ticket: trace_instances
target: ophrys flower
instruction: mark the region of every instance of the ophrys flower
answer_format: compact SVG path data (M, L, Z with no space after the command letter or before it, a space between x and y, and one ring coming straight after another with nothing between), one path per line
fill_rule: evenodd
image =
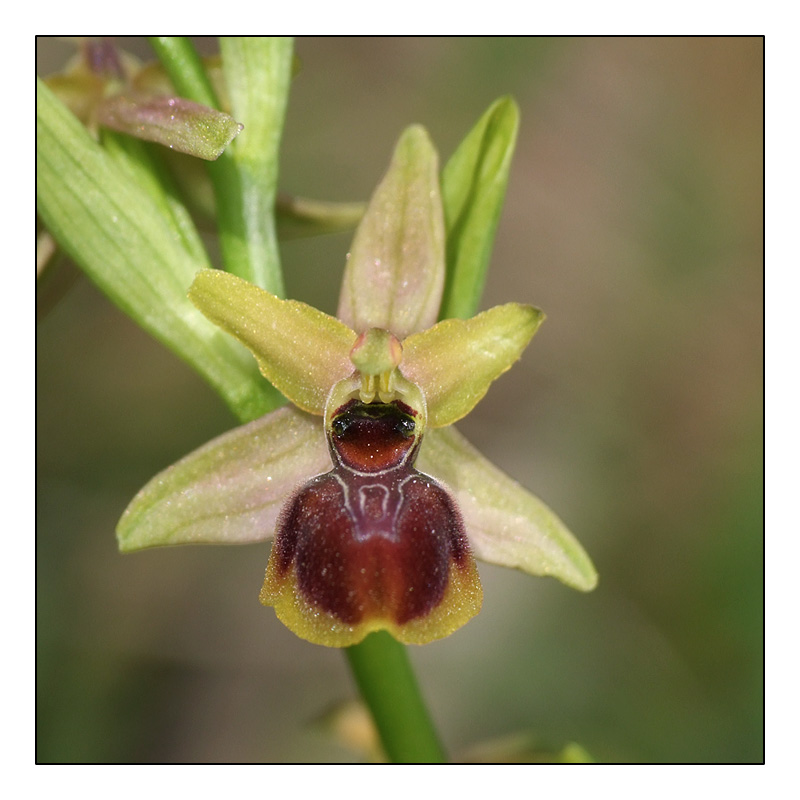
M423 129L411 128L401 137L390 168L358 229L345 272L337 319L302 303L280 299L228 273L210 270L199 273L189 295L202 312L253 351L263 374L294 404L221 436L153 479L133 501L117 529L122 550L169 544L256 542L275 537L261 598L292 631L312 642L334 646L354 645L372 630L387 629L402 642L425 643L453 632L479 611L482 594L473 557L557 578L578 589L591 590L597 581L593 566L578 543L548 508L483 458L450 426L473 408L495 380L518 359L544 317L537 308L513 303L496 307L468 320L437 321L444 279L444 232L436 155Z

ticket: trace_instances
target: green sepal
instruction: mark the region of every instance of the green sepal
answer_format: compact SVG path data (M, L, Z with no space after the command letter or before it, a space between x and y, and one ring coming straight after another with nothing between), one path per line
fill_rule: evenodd
M544 313L531 306L509 303L486 311L468 320L452 319L441 321L431 328L408 337L403 343L403 358L400 369L404 376L423 389L428 407L428 424L434 428L449 425L467 415L487 391L491 383L517 361L544 318Z
M438 176L438 157L426 131L420 125L406 128L397 143L388 172L373 194L365 214L356 231L344 276L337 316L360 333L371 328L387 329L401 339L413 332L430 327L437 319L444 279L444 227Z
M163 208L141 184L111 158L43 82L37 81L37 209L45 225L64 250L119 307L145 329L198 370L242 419L251 419L276 407L277 394L262 380L246 352L203 318L186 298L186 291L194 276L207 263L186 249L170 218L163 213Z
M454 428L429 431L423 443L417 465L420 470L441 481L454 495L462 515L474 556L488 563L519 569L533 575L554 577L569 586L582 591L592 590L597 585L597 573L586 552L560 519L545 504L514 481L483 456Z
M272 537L281 507L294 488L311 476L329 470L331 464L321 420L286 406L212 440L151 479L132 501L117 526L118 547L124 552L159 546L186 544L241 544L263 541Z
M254 353L263 375L297 407L314 414L323 414L328 394L334 384L352 374L354 370L349 355L357 335L342 322L307 304L292 300L282 300L252 284L228 273L216 270L199 271L189 291L189 298L206 317L236 338Z
M496 230L504 199L519 123L519 111L513 99L506 97L498 100L488 109L459 146L444 168L442 174L442 197L447 235L447 263L446 280L440 318L468 318L477 311L484 284Z

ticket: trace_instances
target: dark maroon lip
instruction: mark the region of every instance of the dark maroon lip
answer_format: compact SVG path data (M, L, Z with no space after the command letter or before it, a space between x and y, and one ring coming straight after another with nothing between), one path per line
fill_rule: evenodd
M427 615L442 602L453 566L463 568L469 562L469 549L459 509L442 485L413 468L420 441L412 413L403 403L366 404L351 400L335 414L328 437L335 462L332 470L309 481L292 498L280 516L273 555L278 575L284 577L294 565L298 590L312 604L347 624L357 624L368 617L389 613L397 625Z

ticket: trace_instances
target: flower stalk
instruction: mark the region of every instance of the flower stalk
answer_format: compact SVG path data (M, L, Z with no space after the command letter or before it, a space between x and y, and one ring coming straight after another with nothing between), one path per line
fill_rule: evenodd
M347 658L360 692L373 717L387 758L393 763L444 763L447 759L418 686L406 649L389 634L382 631L370 635L360 643L346 649Z

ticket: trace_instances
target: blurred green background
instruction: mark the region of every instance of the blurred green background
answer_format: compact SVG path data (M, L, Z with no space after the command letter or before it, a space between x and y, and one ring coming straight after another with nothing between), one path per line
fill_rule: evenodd
M455 758L479 743L522 731L550 749L576 740L598 761L760 762L763 757L763 46L761 38L300 38L282 156L281 190L320 199L366 200L386 168L395 139L410 122L425 124L445 159L492 100L511 93L521 107L521 130L483 306L513 300L540 305L549 318L520 362L459 427L484 453L555 508L592 555L601 576L598 590L583 596L554 582L481 565L486 604L478 618L446 640L410 652L446 745ZM341 653L300 642L257 602L269 546L172 549L120 556L113 528L130 498L156 472L235 423L211 389L81 279L37 327L37 499L38 761L315 761L359 759L320 726L319 717L356 693ZM282 244L289 293L333 313L350 233ZM55 71L74 50L68 41L38 39L39 74ZM120 38L119 45L150 58L144 40ZM197 41L209 53L214 40Z

